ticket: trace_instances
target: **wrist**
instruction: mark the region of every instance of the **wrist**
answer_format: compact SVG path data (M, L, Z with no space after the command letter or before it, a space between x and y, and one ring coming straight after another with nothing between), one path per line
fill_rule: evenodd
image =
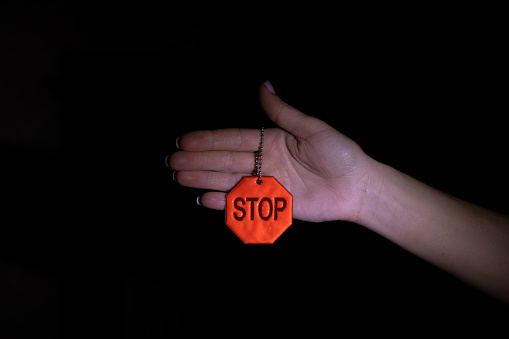
M381 164L371 158L369 164L366 168L369 168L362 177L357 186L357 191L358 195L356 208L354 209L351 221L364 226L370 223L373 218L373 212L376 201L380 199L383 184L382 183L380 172L380 168Z
M391 223L391 218L396 218L403 215L405 207L400 200L395 198L395 196L401 196L400 193L394 193L400 190L402 183L405 187L406 176L389 166L372 159L371 160L366 173L359 188L358 208L353 222L371 229L379 233L385 233L383 226Z
M416 220L421 220L423 216L423 210L427 209L436 202L437 197L429 187L405 174L389 166L373 160L370 171L365 180L359 205L358 217L355 222L373 231L398 244L405 243L410 239L418 240L414 237L420 232L415 227Z

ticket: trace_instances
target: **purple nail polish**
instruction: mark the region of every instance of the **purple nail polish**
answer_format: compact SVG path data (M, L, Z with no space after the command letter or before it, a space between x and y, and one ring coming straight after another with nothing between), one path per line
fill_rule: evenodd
M264 84L269 91L270 92L273 94L275 94L275 91L270 81L269 82L268 80L264 82Z
M181 137L177 137L175 142L177 149L179 149L180 151L181 148L179 144L179 138Z
M196 204L200 206L202 205L200 200L200 196L199 195L196 199Z
M167 155L165 158L164 162L165 162L166 167L170 167L168 163L168 159L170 156L171 155Z

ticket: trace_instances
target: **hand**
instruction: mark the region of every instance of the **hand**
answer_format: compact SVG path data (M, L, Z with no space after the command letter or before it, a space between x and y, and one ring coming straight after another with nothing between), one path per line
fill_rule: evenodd
M355 221L362 205L362 194L365 190L369 177L367 170L372 159L367 156L356 143L319 119L307 115L288 105L262 85L260 89L261 105L271 120L281 128L266 129L264 133L264 145L262 169L262 176L273 176L293 195L294 201L293 215L297 219L315 222L337 220ZM203 206L220 210L225 208L225 192L230 190L245 176L253 176L255 155L260 145L260 129L223 129L208 131L196 131L185 134L179 138L179 145L182 150L174 153L169 159L169 166L177 172L175 177L178 183L185 186L211 190L201 196L200 201Z

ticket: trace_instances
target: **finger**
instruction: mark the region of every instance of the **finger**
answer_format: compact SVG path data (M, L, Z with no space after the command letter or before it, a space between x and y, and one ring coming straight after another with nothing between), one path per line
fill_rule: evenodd
M221 191L225 192L230 190L245 176L250 176L250 173L227 173L208 171L180 171L175 174L175 180L181 185L189 187L210 190Z
M330 127L330 126L321 120L305 114L293 107L289 105L278 97L274 92L271 83L260 85L260 103L270 119L283 129L297 137L305 138ZM271 90L268 89L269 86Z
M171 154L169 161L169 166L173 169L178 171L185 170L204 170L226 172L248 172L254 170L254 156L253 152L212 151L201 151L193 152L179 151Z
M205 193L199 197L199 201L202 206L212 209L219 210L224 210L226 205L226 193L218 192L208 192L206 193Z
M235 151L248 151L252 152L257 151L260 143L260 131L255 129L249 129L230 128L226 129L212 130L195 131L184 134L178 140L178 144L182 150L189 151L207 151L212 150Z

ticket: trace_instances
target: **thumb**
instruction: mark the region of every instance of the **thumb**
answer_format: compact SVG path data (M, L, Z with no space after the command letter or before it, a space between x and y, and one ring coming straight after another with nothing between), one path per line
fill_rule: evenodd
M263 109L271 120L283 129L297 137L305 138L310 135L330 127L325 123L318 119L305 114L289 105L278 97L275 93L272 84L268 81L260 86L260 102Z

